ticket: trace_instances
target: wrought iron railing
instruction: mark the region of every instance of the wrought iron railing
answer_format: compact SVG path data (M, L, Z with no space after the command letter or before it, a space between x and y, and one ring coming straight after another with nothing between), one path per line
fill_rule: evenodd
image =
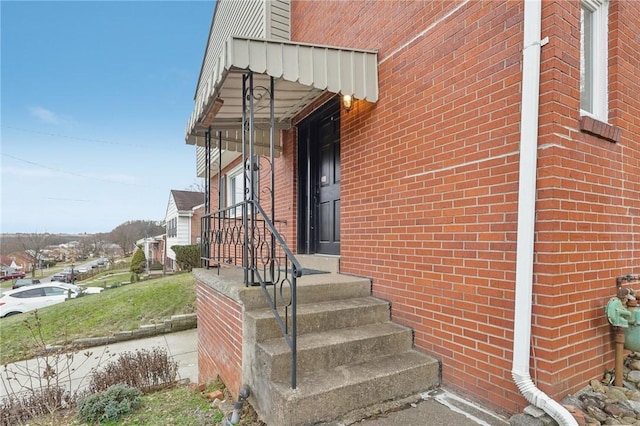
M297 339L296 311L297 307L297 280L302 274L302 268L282 237L283 229L286 225L286 221L271 221L258 202L245 201L202 217L201 252L202 266L208 268L217 267L219 272L223 267L235 267L244 269L244 285L249 286L260 285L292 354L291 373L291 387L296 389ZM279 308L284 308L284 316L280 313Z
M215 147L217 151L218 200L220 210L211 213L212 154L213 150L211 124L205 132L205 215L202 219L201 234L201 259L203 268L217 267L218 271L227 266L243 268L245 285L260 285L273 312L280 328L292 352L291 387L296 389L297 341L296 318L297 280L302 274L302 268L286 244L281 231L286 222L275 220L275 162L276 128L274 97L275 83L274 77L270 77L268 86L254 86L254 76L252 71L247 71L242 78L242 122L241 155L243 163L243 201L227 208L221 208L223 199L222 168L222 129L217 130L218 142ZM256 108L263 110L268 101L269 120L269 155L258 158L256 151ZM259 194L264 191L270 205L270 216L266 214L259 202ZM261 182L260 177L263 173L269 182ZM280 314L280 308L284 308L284 316ZM266 168L261 170L263 160ZM257 88L259 95L253 94ZM263 117L262 124L267 124Z

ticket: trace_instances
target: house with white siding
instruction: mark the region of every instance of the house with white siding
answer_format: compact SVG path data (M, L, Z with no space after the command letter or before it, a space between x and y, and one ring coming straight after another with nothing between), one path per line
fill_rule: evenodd
M192 191L175 190L171 190L165 217L166 235L166 246L165 265L167 270L174 271L177 269L176 254L170 247L177 245L189 245L198 243L197 236L200 232L200 216L197 210L204 204L204 193Z

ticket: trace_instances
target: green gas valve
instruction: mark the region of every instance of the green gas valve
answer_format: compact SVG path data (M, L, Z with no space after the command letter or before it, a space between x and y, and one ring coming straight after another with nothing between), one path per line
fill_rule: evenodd
M629 320L632 319L632 313L624 307L623 302L617 297L613 297L607 304L605 309L608 320L613 326L621 327L626 328L629 326Z

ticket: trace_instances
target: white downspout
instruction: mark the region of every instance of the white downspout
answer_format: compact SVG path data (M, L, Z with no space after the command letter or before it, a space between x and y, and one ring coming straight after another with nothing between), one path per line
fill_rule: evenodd
M521 124L517 242L515 308L512 377L519 390L530 403L543 410L562 426L578 426L577 421L565 408L536 387L530 376L530 349L534 248L534 238L537 159L541 34L541 0L524 0L524 28Z

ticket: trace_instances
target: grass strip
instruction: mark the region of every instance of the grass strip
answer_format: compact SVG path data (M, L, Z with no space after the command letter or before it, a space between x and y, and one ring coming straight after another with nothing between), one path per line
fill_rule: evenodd
M158 323L174 315L192 313L196 312L195 278L189 272L125 285L75 299L71 299L59 304L40 309L38 313L40 317L42 340L48 344L64 344L78 338L109 336L118 331L128 331L137 329L140 325ZM0 365L29 358L35 355L34 348L41 340L35 340L25 322L35 321L33 313L29 312L0 319Z

